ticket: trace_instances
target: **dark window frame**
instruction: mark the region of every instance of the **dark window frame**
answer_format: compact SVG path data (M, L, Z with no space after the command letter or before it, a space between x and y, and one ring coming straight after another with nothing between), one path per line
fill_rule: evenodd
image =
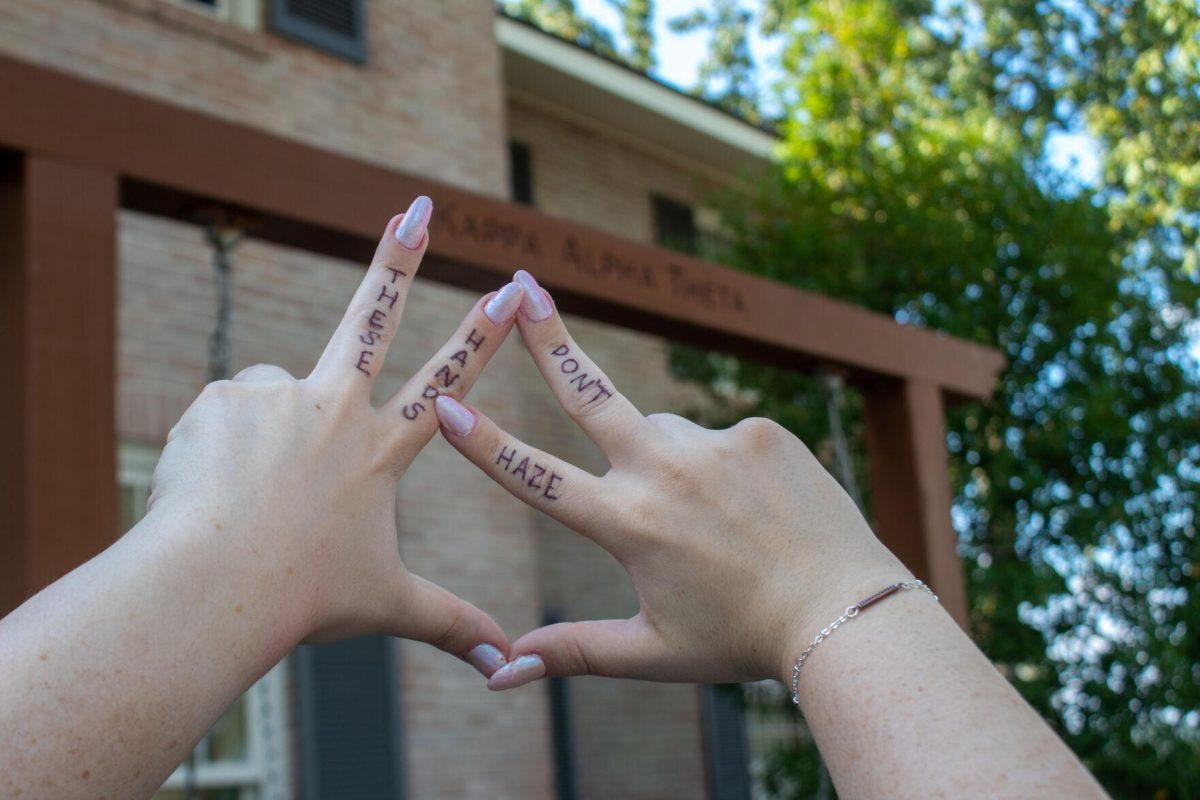
M510 191L511 199L516 203L529 206L534 206L533 167L532 149L525 143L518 140L509 140Z
M691 205L663 195L653 194L651 198L655 241L663 247L692 255L699 254L700 236L695 220L695 211Z
M296 13L294 6L299 0L271 0L270 28L276 33L284 37L310 46L333 55L361 64L367 62L367 37L366 8L364 0L338 0L350 6L356 30L348 36Z

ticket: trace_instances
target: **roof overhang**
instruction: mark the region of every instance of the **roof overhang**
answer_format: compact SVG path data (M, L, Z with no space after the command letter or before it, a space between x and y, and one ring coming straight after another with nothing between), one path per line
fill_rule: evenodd
M732 175L755 170L774 158L777 137L726 112L639 73L526 24L501 15L496 18L496 36L502 52L507 89L517 98L532 97L593 121Z

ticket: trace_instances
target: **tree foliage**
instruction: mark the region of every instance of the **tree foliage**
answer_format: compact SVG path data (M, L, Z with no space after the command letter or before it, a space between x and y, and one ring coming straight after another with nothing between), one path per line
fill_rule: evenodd
M1180 263L1189 273L1197 269L1200 252L1197 248L1200 201L1200 7L1188 0L1094 0L1090 2L979 0L974 4L952 6L946 22L949 33L981 55L978 80L992 95L997 113L1024 127L1036 139L1056 128L1085 131L1096 139L1104 155L1101 195L1113 225L1150 247L1160 249L1159 258Z
M699 66L693 91L700 96L752 122L761 122L759 89L756 64L749 41L754 15L737 0L714 0L668 22L672 30L678 33L707 32L709 39L706 56Z
M734 245L725 258L749 270L1001 348L1011 360L992 403L957 406L948 419L956 523L967 560L975 637L1019 690L1046 715L1115 796L1192 797L1200 791L1200 598L1194 590L1199 552L1194 515L1200 471L1200 400L1189 332L1197 311L1197 286L1186 270L1196 250L1196 100L1198 93L1195 10L1176 3L1006 3L938 4L876 0L771 0L761 11L769 33L783 41L784 154L781 168L752 195L728 202ZM735 414L763 412L818 445L827 435L820 384L809 378L710 354L679 351L676 371L703 384ZM1049 134L1064 129L1089 131L1105 157L1101 184L1092 190L1048 168L1043 158ZM847 424L861 424L854 406Z
M629 44L628 53L626 59L632 67L643 72L648 72L653 69L656 63L654 49L653 21L655 12L653 0L608 0L621 15L622 31Z
M544 31L576 44L604 57L621 62L643 72L649 72L655 66L653 26L654 10L653 0L607 0L621 15L622 30L628 46L622 47L612 33L596 21L579 11L575 0L504 0L498 5L505 14L530 23Z
M580 13L574 0L505 0L499 5L506 15L529 22L544 31L579 45L600 55L614 59L621 59L614 36L596 21Z

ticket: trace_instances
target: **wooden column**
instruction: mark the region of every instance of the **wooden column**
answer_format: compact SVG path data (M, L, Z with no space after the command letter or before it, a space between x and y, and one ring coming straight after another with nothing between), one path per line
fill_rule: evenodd
M942 391L934 384L911 379L876 383L865 388L866 439L870 465L875 530L886 545L921 579L926 581L940 597L942 604L963 628L968 628L968 612L963 571L956 550L957 537L951 523L951 500Z
M118 180L112 173L33 154L0 157L0 442L4 447L0 467L0 615L112 543L117 531L115 404L116 223Z

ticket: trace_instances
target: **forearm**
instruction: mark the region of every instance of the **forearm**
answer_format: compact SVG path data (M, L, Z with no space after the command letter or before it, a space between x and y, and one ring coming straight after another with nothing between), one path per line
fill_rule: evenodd
M232 702L303 637L303 616L286 602L287 565L269 563L273 554L258 552L248 532L225 529L220 520L206 514L169 514L164 510L153 513L108 550L42 591L0 622L0 795L31 797L139 797L151 794Z
M805 663L798 686L801 707L841 797L1105 797L1104 793L1061 740L1003 678L942 608L925 593L906 589L869 608L824 640ZM816 631L797 631L792 638L792 658L810 643ZM791 683L791 661L781 665L782 678ZM831 622L843 608L831 608Z

